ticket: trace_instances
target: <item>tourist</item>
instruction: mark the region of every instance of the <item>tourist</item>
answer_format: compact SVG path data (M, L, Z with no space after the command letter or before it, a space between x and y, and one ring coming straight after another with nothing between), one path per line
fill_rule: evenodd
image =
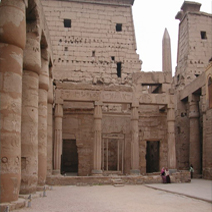
M163 184L164 183L166 183L165 168L164 167L161 169L161 174Z
M189 169L191 177L192 180L193 177L193 171L194 173L193 165L191 164Z
M171 183L169 172L168 168L165 169L166 183Z

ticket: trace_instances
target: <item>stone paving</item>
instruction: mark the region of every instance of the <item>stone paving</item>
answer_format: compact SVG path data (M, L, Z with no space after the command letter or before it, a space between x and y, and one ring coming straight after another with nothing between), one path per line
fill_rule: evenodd
M63 186L53 187L53 190L47 192L47 197L32 199L31 208L25 208L14 211L17 212L86 212L153 212L157 211L158 212L166 211L173 212L208 212L212 211L212 207L211 203L200 200L187 197L183 195L176 194L150 188L144 185L126 185L122 187L115 187L111 185L106 185L102 186L96 185L98 186ZM181 191L187 190L187 184L169 184L177 187L181 187ZM202 182L195 182L190 184L197 188ZM170 185L160 184L164 187L166 187ZM211 181L207 182L211 184Z
M200 179L193 179L192 178L191 183L186 183L178 184L174 183L168 184L152 184L147 185L145 186L159 190L160 190L177 194L183 195L197 199L206 201L212 203L212 181L208 180Z

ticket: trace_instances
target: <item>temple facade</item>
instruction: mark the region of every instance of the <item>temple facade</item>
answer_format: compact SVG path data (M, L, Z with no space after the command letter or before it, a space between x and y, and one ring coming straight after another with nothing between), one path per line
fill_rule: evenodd
M188 170L191 163L194 167L196 177L202 177L212 180L212 126L212 70L211 66L212 46L211 28L212 16L199 11L201 4L184 2L181 10L176 17L180 19L179 34L178 63L174 77L172 77L171 52L170 38L167 29L165 29L162 42L163 67L161 72L145 72L141 71L142 62L136 52L136 43L132 12L133 0L70 0L66 1L52 0L1 0L0 5L0 114L1 119L0 134L1 146L0 150L1 166L0 180L1 192L1 203L14 201L18 199L19 194L30 194L40 190L53 180L71 179L71 176L86 177L91 180L93 175L105 180L109 176L138 176L157 175L162 167L168 167L172 173L177 173L176 182L185 181L182 176L183 170ZM199 29L194 32L192 26L198 21ZM65 178L60 176L70 176Z

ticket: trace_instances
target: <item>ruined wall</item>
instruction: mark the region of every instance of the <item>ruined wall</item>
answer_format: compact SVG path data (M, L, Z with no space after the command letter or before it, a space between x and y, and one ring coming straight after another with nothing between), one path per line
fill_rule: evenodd
M80 3L69 1L42 1L45 10L45 14L47 19L53 46L55 70L55 78L74 82L97 83L99 82L107 84L114 83L118 79L118 83L125 83L126 79L131 79L131 74L134 72L140 71L141 65L139 58L135 51L136 50L136 46L133 22L132 17L131 4L125 4L122 6L114 6L116 0L111 6L109 1L104 1L104 4L79 2ZM117 77L117 63L121 62L121 77ZM64 27L64 20L70 23L69 27Z

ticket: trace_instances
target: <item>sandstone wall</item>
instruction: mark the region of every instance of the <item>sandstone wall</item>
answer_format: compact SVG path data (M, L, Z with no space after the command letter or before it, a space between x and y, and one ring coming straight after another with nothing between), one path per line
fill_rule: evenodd
M119 81L124 81L125 78L130 79L132 78L131 73L140 71L141 67L139 57L136 53L136 45L133 22L132 16L131 5L126 5L117 7L108 3L108 4L103 5L95 3L91 4L82 2L78 3L73 1L68 2L64 1L42 1L43 4L52 42L55 68L55 78L65 80L76 82L96 83L101 82L109 84L117 80L117 63L122 62L121 67L122 73ZM71 28L64 27L64 19L67 19L71 21ZM116 31L116 24L122 24L122 31Z

